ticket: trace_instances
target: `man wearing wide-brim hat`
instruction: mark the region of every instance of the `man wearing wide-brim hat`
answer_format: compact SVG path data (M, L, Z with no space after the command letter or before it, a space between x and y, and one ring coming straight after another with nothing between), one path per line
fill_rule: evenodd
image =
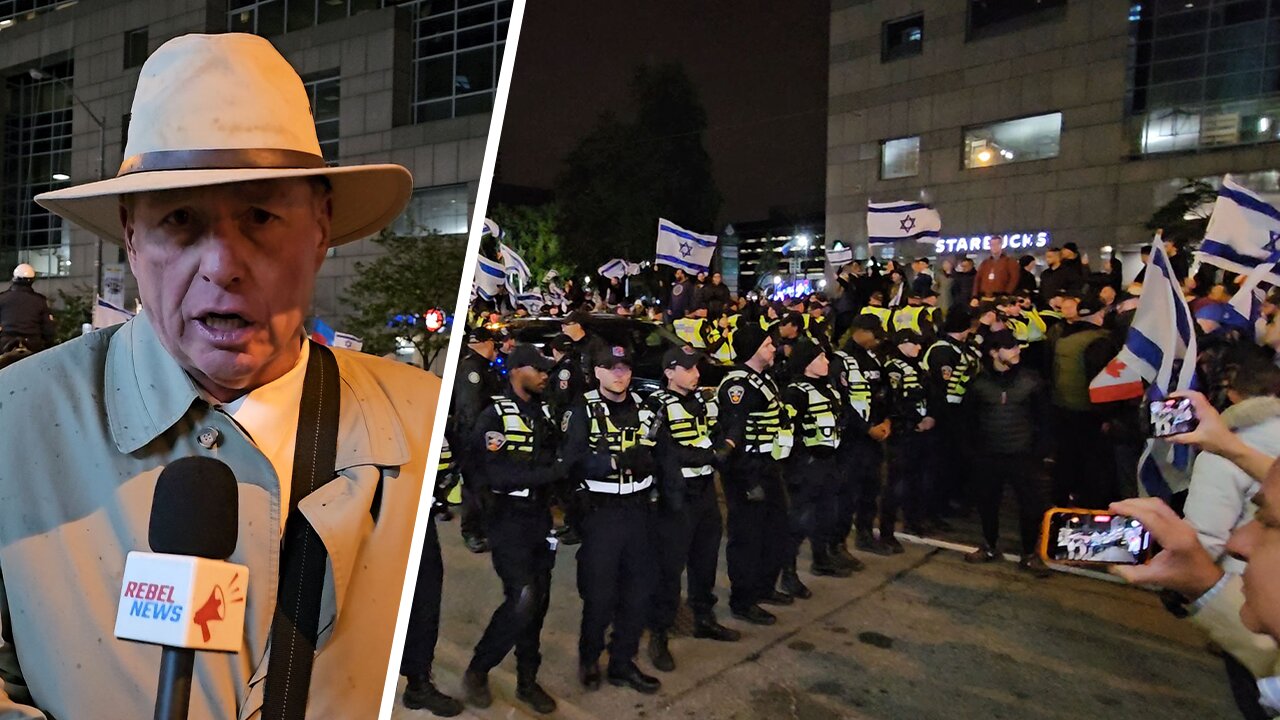
M243 645L238 653L197 652L189 715L194 719L275 717L263 702L305 703L307 718L369 718L378 712L425 466L439 383L422 370L356 353L329 350L305 339L303 324L326 250L376 232L399 214L411 192L410 173L396 165L325 167L301 79L266 40L249 34L180 36L159 48L141 68L123 162L116 178L39 195L36 202L126 248L145 311L128 323L86 335L0 372L0 690L1 717L136 718L152 716L161 652L156 646L118 640L113 632L126 553L148 550L148 524L158 473L173 461L190 455L216 458L233 469L238 491L238 542L230 561L249 567ZM295 653L313 660L308 674L287 674L276 660L282 623L272 620L284 596L280 570L297 561L295 537L319 537L307 557L320 568L318 630ZM302 399L337 398L332 465L294 466L300 428L316 421ZM299 486L300 474L320 481Z

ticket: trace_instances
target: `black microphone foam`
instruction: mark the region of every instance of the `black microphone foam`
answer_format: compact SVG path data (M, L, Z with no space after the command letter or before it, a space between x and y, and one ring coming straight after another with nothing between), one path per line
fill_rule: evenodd
M201 557L221 560L230 557L237 545L238 531L238 491L234 473L225 463L209 457L186 457L169 463L161 472L155 488L149 526L149 545L153 552Z

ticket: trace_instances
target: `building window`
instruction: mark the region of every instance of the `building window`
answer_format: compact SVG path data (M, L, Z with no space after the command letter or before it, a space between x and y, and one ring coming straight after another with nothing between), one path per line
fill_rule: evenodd
M126 32L124 38L124 68L127 69L140 66L144 63L149 54L148 37L148 28L144 27Z
M469 196L466 184L451 185L425 188L415 190L404 212L392 225L392 231L401 235L424 234L431 232L442 234L466 234L469 228L468 211Z
M58 216L36 204L33 199L36 194L70 185L73 99L66 84L73 75L72 63L68 62L54 67L39 68L49 77L37 81L25 72L8 78L5 83L8 110L4 118L3 139L3 177L0 183L0 267L11 267L21 262L31 263L42 276L64 276L70 273L70 251L69 228Z
M304 85L307 91L318 138L323 156L328 165L336 165L339 157L339 122L340 90L339 71L335 69L304 78Z
M315 25L345 18L365 11L378 9L384 6L396 4L395 0L228 0L228 30L234 32L245 32L268 36L302 30Z
M881 179L890 179L915 176L919 174L919 164L920 140L919 136L882 141L881 146Z
M467 0L439 2L416 0L413 4L414 44L414 123L487 112L491 111L513 0Z
M923 43L924 19L922 13L906 18L885 22L883 26L882 37L882 62L918 55L922 53Z
M968 13L967 38L972 40L1016 30L1035 24L1055 20L1064 17L1067 0L968 0Z
M1130 138L1136 154L1204 149L1280 140L1280 11L1280 3L1257 0L1237 0L1231 3L1206 0L1185 0L1181 2L1132 2L1129 13L1130 36L1128 105Z
M1047 114L970 127L964 130L964 168L969 169L1052 158L1059 155L1062 118L1061 112Z
M66 2L66 0L0 0L0 30L13 26L17 22L34 19L38 15L55 9Z

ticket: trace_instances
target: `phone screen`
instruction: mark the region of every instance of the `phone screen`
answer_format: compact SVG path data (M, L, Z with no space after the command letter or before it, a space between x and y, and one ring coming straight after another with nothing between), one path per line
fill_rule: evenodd
M1150 407L1150 413L1153 437L1164 437L1193 431L1198 425L1198 420L1190 400L1185 398L1172 398L1165 400L1151 402Z
M1051 561L1114 564L1142 564L1149 558L1151 553L1151 537L1140 521L1129 517L1098 512L1051 510L1048 516L1046 546L1046 559Z

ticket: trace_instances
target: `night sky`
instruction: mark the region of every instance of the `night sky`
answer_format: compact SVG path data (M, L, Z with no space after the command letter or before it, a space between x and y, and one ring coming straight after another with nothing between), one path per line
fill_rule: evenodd
M527 5L502 138L499 183L549 188L562 166L561 157L590 129L600 112L614 107L629 118L627 84L633 67L642 62L681 61L698 87L708 116L706 143L723 201L718 228L690 228L701 231L720 230L724 223L764 219L772 205L821 213L825 194L826 103L829 3L825 0L682 0L531 0Z

